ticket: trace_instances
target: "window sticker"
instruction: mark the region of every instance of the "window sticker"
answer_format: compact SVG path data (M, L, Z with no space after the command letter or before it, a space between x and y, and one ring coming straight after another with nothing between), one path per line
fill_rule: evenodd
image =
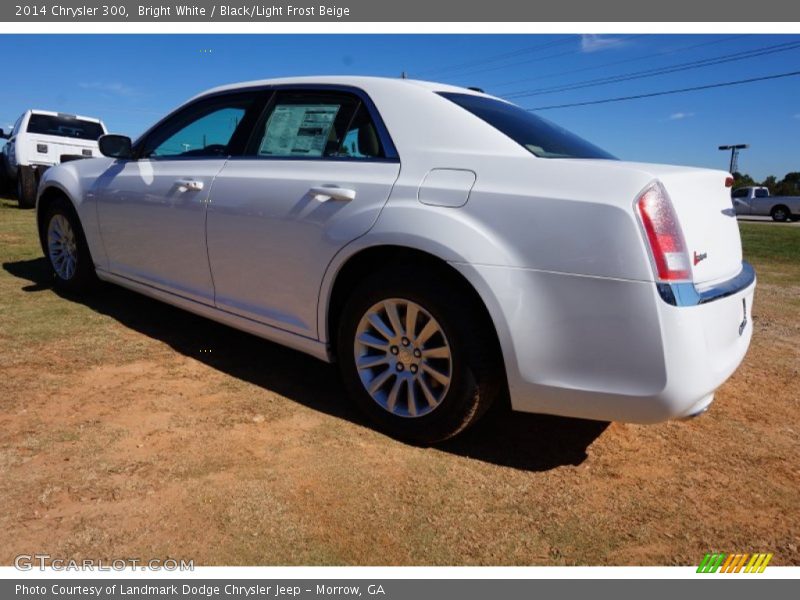
M277 105L268 121L264 138L259 149L259 154L265 156L306 156L317 157L323 155L332 128L340 107L339 105L319 105Z

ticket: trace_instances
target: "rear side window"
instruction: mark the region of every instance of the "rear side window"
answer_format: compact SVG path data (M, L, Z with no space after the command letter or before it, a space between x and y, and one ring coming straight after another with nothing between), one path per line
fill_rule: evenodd
M491 98L469 94L440 92L441 96L453 102L489 124L521 145L534 155L541 158L579 158L616 159L611 154L547 120L537 116L515 105Z
M29 133L67 137L88 140L97 140L104 132L100 123L85 120L65 115L56 115L32 114L29 119L27 131Z
M368 159L381 158L385 156L376 128L367 110L359 98L348 94L313 91L288 91L278 93L261 124L256 127L256 134L249 153L262 157L320 159L331 158Z

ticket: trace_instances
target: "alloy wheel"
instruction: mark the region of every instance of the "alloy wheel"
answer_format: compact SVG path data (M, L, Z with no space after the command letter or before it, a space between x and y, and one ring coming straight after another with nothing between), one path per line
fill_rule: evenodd
M401 417L421 417L436 409L444 399L450 387L453 365L450 345L443 329L435 318L420 305L408 299L390 298L375 304L364 313L356 330L354 345L355 364L362 383L372 399L388 412Z
M77 246L75 233L68 219L63 214L55 214L49 222L47 236L49 257L54 269L59 277L64 280L69 280L74 276L77 263Z

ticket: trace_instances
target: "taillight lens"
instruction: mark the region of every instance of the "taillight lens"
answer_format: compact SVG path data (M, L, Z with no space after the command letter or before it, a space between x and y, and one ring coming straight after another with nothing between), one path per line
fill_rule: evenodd
M683 281L691 279L690 261L682 230L670 198L661 184L657 182L645 189L636 202L636 208L643 227L655 267L657 278L662 281Z

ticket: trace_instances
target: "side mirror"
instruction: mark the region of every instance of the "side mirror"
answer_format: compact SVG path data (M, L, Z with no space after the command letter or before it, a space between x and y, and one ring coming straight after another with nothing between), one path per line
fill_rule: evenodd
M132 143L130 138L126 136L113 134L107 134L101 136L98 140L99 149L103 156L120 159L131 159L133 156Z
M0 139L8 139L10 138L10 134L5 132L3 129L0 129Z

